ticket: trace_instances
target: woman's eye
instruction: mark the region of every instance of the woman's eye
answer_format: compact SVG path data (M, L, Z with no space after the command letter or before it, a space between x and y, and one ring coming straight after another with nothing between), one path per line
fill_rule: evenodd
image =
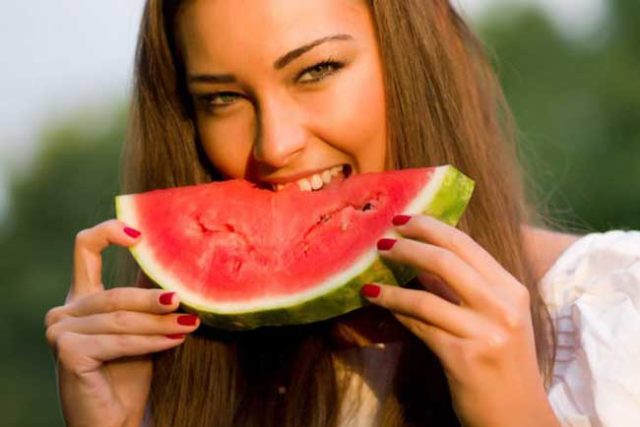
M217 93L213 93L202 95L198 97L199 101L206 107L212 109L217 109L226 107L232 104L238 100L239 95L231 92L219 92Z
M319 63L302 71L298 77L298 81L302 83L310 83L318 81L334 73L345 65L337 61L327 60Z

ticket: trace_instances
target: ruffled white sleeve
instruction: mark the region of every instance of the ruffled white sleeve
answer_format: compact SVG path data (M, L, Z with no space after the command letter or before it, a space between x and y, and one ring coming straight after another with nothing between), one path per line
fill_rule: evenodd
M577 241L564 252L540 282L541 293L549 309L556 328L558 347L552 385L549 391L550 402L563 426L580 427L640 427L640 232L613 231L608 233L588 235Z

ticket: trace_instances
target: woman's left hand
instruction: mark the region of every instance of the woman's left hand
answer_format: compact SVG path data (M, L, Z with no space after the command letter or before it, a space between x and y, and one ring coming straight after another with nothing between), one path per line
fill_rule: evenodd
M455 410L462 423L467 426L559 426L558 422L549 404L537 361L533 327L530 312L530 298L527 288L502 267L493 257L465 233L433 218L419 215L411 217L401 216L394 218L396 229L403 238L398 240L382 239L378 244L381 256L393 261L407 264L419 270L418 278L426 290L416 290L379 284L365 285L362 292L371 302L391 310L395 317L426 344L440 359L448 381Z

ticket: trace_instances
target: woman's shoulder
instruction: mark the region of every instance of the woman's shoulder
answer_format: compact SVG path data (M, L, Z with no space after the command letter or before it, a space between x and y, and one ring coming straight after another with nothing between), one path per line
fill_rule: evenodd
M569 304L575 303L576 299L586 294L597 295L610 295L615 290L621 291L629 295L640 294L640 232L615 230L604 233L593 233L578 238L574 236L573 240L563 248L541 278L539 282L539 288L551 311L558 309Z
M558 232L530 226L524 226L523 231L525 250L533 271L536 280L540 280L544 275L555 263L565 250L571 246L581 238L581 236Z
M548 308L556 331L557 347L553 381L549 393L550 402L565 425L640 426L640 390L637 379L640 374L640 291L640 231L612 231L586 235L576 240L566 248L542 278L539 284L542 297Z

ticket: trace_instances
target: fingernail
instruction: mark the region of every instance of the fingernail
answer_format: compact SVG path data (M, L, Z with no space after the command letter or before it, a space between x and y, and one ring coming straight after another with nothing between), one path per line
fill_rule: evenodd
M392 221L393 225L397 226L401 226L404 225L411 220L412 217L407 215L398 215L394 217Z
M161 294L159 298L159 300L160 304L165 305L171 305L172 303L173 295L175 295L175 292L166 292L162 294Z
M185 334L168 334L170 335L164 335L168 338L173 339L181 339L185 337Z
M129 236L133 238L136 238L140 236L141 234L141 232L137 230L130 227L125 227L124 230L125 233Z
M193 314L188 314L186 315L182 315L177 318L177 320L178 324L186 326L192 326L196 324L198 319L198 316Z
M377 247L379 251L380 250L384 251L392 249L392 247L396 244L397 240L394 239L384 238L380 239L377 243Z
M361 294L366 297L371 298L377 298L379 295L381 290L380 286L379 286L372 284L366 284L362 286L361 290Z

